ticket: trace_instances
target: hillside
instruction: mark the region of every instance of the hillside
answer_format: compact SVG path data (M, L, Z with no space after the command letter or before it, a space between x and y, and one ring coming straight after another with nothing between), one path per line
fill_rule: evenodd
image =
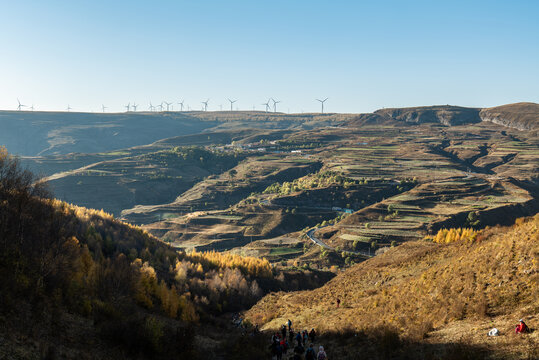
M446 106L429 106L421 107L399 108L394 108L382 109L375 111L375 114L402 122L411 123L439 123L450 126L468 124L480 122L479 111L481 109L473 108L468 108L456 106L444 105Z
M204 178L214 174L219 174L235 166L244 157L240 154L229 154L212 152L200 147L185 146L165 148L161 150L151 151L137 155L139 149L130 149L118 153L118 157L114 159L99 161L74 170L56 173L46 178L52 189L59 193L64 201L91 208L99 208L118 216L122 210L138 205L144 205L169 202L175 199L178 194L188 190Z
M533 103L526 103L519 103L504 105L496 107L482 109L479 115L483 121L487 121L508 127L510 127L524 131L529 130L537 130L539 127L539 104Z
M27 156L37 156L75 153L99 153L148 144L162 139L192 134L199 134L205 131L228 130L242 130L251 128L268 129L310 129L325 126L336 125L346 119L348 115L332 114L306 114L288 115L280 113L246 112L164 112L94 113L56 112L0 111L0 145L4 145L13 154Z
M468 358L472 356L502 358L536 358L539 354L539 335L537 331L523 338L514 335L513 327L522 317L535 329L539 323L539 298L539 215L532 218L519 219L515 226L488 228L469 238L448 243L438 243L426 240L410 242L390 249L381 255L357 265L342 273L320 288L310 291L270 294L247 312L247 318L267 329L276 329L290 318L298 329L315 327L318 331L326 334L341 333L345 338L336 343L326 337L331 352L328 356L342 359L351 358L360 350L364 356L370 355L380 358L406 357L412 347L423 358L449 358L451 352L460 351L451 358ZM486 334L493 326L502 331L498 341L487 341ZM381 353L378 345L382 341L391 346ZM341 306L337 308L336 299L341 299ZM360 332L365 338L353 337Z
M75 152L82 153L98 153L118 149L147 144L167 137L198 133L217 124L211 121L202 121L182 113L115 113L108 114L96 113L2 111L0 111L0 145L4 145L13 154L29 156L64 154Z
M426 106L403 108L386 108L377 110L373 113L359 114L350 120L345 122L343 126L358 127L371 124L398 124L405 125L414 124L437 123L449 126L454 126L474 124L482 122L491 122L506 127L524 131L537 129L539 122L539 104L531 103L514 103L491 108L469 108L457 106L445 105Z
M323 114L315 113L290 114L253 111L175 112L81 113L73 112L54 112L0 111L0 145L6 146L11 153L24 156L55 155L73 153L99 153L148 144L162 139L212 131L235 131L249 129L288 130L309 130L341 125L354 127L379 124L413 124L436 123L451 126L477 123L486 121L521 130L536 129L539 116L539 105L532 103L516 103L487 109L469 108L447 105L384 109L378 110L371 114Z
M88 358L173 358L206 359L210 351L222 352L226 342L234 338L236 332L228 330L225 338L222 334L224 326L218 317L224 312L237 311L251 305L268 291L314 288L332 276L324 273L280 273L278 278L267 260L230 254L178 252L140 229L119 221L103 212L70 205L51 198L46 188L29 171L21 169L16 159L0 148L0 320L0 358L17 359ZM204 343L212 343L211 350Z
M291 114L242 111L99 114L70 114L73 116L103 124L109 115L111 125L122 117L128 135L130 121L141 126L150 119L175 119L204 125L204 129L176 137L172 127L166 137L147 144L106 151L25 157L20 160L33 171L43 174L59 199L81 206L102 209L136 224L143 224L145 230L180 249L219 250L230 249L237 253L268 257L273 263L283 267L305 266L322 270L334 266L346 266L364 257L355 258L348 252L353 251L369 255L386 246L416 239L443 226L465 226L468 216L476 217L477 227L514 221L515 217L532 215L537 213L539 188L539 139L534 134L470 117L477 109L449 106L433 106L402 109L384 109L372 114ZM84 136L84 132L72 133L74 141L70 146L77 148L77 136ZM44 114L20 112L17 116L40 117ZM56 133L51 130L40 135L52 140ZM324 245L316 246L308 232ZM50 120L47 126L66 125ZM101 148L98 138L94 149ZM355 213L345 220L346 212ZM328 173L335 181L328 182Z

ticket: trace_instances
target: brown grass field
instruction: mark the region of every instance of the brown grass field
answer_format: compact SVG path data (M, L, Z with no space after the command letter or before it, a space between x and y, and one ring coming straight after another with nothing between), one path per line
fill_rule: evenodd
M539 329L525 336L515 336L513 329L520 318L524 318L530 327L537 329L539 325L539 216L519 220L516 225L504 228L495 227L482 230L474 242L459 242L441 245L427 241L411 241L353 267L318 289L303 292L270 294L246 313L248 319L266 329L276 329L290 318L297 328L314 328L323 333L376 333L382 328L396 333L402 341L421 344L425 350L432 344L459 344L484 350L495 358L535 358L539 344ZM355 358L351 350L331 342L332 358ZM485 335L494 326L502 332L500 337L491 339ZM336 299L341 299L341 307L336 306ZM374 344L363 344L367 349Z

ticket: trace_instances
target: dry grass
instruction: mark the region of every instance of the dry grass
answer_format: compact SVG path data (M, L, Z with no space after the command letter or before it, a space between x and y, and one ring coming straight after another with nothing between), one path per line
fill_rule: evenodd
M264 328L276 328L289 318L301 328L315 327L324 333L347 328L367 332L381 326L391 326L408 341L423 342L433 340L446 343L459 343L463 341L480 345L486 341L486 332L495 325L503 334L497 341L504 344L492 346L499 352L511 353L513 357L519 352L523 354L539 342L539 331L530 334L525 341L509 335L519 318L526 317L532 329L539 324L539 298L539 214L532 218L518 220L516 225L506 228L491 228L482 231L475 242L459 242L448 244L437 244L425 241L410 242L391 249L382 255L357 265L334 279L319 289L289 294L282 293L269 295L247 312L247 317L262 324ZM337 298L341 299L341 307L337 308L335 303Z

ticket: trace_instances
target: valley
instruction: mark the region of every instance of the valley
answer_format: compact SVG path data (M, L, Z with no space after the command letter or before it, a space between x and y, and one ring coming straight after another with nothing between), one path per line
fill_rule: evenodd
M242 347L246 358L257 358L264 352L266 337L290 318L299 328L316 327L322 341L335 357L354 358L351 347L385 359L419 352L423 358L469 357L520 358L517 353L534 355L535 333L526 345L508 337L496 346L483 346L475 331L485 332L495 324L506 331L515 315L536 323L536 302L530 294L537 291L537 220L539 180L539 106L514 104L492 109L475 109L445 106L379 110L372 114L307 114L295 115L245 112L133 114L106 116L71 114L78 126L55 123L53 114L24 114L18 126L33 126L36 118L48 127L48 136L29 145L10 146L9 133L0 134L0 142L9 146L0 153L4 215L13 219L0 227L7 236L21 241L4 242L5 254L21 254L26 264L39 263L37 270L11 262L17 257L5 255L2 286L17 289L1 300L11 313L5 316L13 333L0 333L7 341L0 352L16 349L24 358L38 346L75 358L97 343L99 357L145 356L162 358L179 348L184 357L203 358L201 347L218 359L223 354L239 354L231 348ZM48 299L35 327L45 335L31 343L16 339L36 337L17 325L15 317L28 317L31 300L20 298L25 292L34 299ZM160 121L164 128L134 138L127 134L143 126L142 121ZM59 340L52 335L57 327L67 327L91 340L83 343L67 334ZM229 313L241 311L246 323L243 330L230 327ZM95 143L82 145L88 138L75 128L104 132ZM19 194L43 191L44 198L27 197L26 206L18 207ZM240 333L256 324L263 332L248 338ZM109 142L117 128L122 128L127 141ZM23 236L7 223L20 223L31 235ZM39 181L15 168L19 165L41 176ZM9 148L22 149L15 158L8 155ZM488 273L489 266L500 266L494 275ZM535 124L530 120L529 109L535 111ZM47 187L57 199L47 199ZM28 280L42 285L27 288ZM49 313L59 314L56 320L47 317ZM7 268L17 267L17 277ZM28 304L17 310L15 302ZM173 127L162 122L176 121Z
M444 227L474 223L479 227L504 223L536 211L539 167L539 143L536 125L515 125L518 129L496 124L481 115L495 110L442 106L379 110L372 114L349 114L297 115L254 113L165 113L162 117L180 120L188 117L207 127L202 133L170 137L148 144L116 149L100 153L77 153L22 157L22 162L32 170L43 175L60 199L85 207L101 209L132 223L136 224L175 247L188 250L228 250L240 254L264 256L283 266L309 266L320 269L363 261L362 253L373 255L379 250L422 237ZM528 118L537 106L515 104L495 108L497 116L507 116L507 125ZM315 245L307 235L308 230L327 245L325 249ZM531 131L521 131L522 126L527 126Z

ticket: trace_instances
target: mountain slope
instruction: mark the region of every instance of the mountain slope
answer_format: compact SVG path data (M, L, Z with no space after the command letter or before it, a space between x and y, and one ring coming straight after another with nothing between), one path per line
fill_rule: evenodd
M267 288L280 288L279 282L274 279L269 262L262 259L212 253L185 253L176 251L140 229L121 222L103 212L72 206L51 198L41 183L30 172L21 169L17 161L0 147L0 320L0 358L153 358L206 358L197 355L193 325L198 323L199 317L210 317L223 311L236 311L252 304L264 293L257 280Z
M369 333L384 327L398 332L402 338L427 343L454 343L463 341L483 347L485 333L492 327L499 328L503 336L498 344L486 347L496 352L518 358L525 355L526 345L511 336L513 325L521 318L536 327L539 322L539 298L539 214L532 218L518 220L516 225L506 228L492 228L481 231L473 241L463 241L441 244L428 241L410 242L389 250L382 255L364 262L339 275L319 289L288 294L282 293L268 295L248 312L246 317L268 329L277 328L291 318L297 329L315 327L321 332L344 331L362 331ZM539 345L539 333L535 332L527 338L535 346ZM341 299L341 307L337 309L335 301Z

